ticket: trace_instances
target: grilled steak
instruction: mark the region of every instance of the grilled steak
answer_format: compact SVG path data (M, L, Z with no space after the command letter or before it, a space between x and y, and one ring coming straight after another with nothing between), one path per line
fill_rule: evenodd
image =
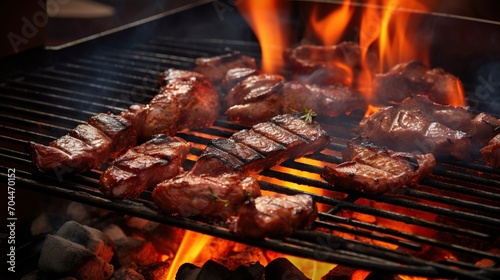
M431 101L427 96L421 95L415 95L404 99L398 107L401 110L416 111L425 116L427 120L442 124L452 129L470 133L473 131L472 116L467 107L459 106L444 105Z
M150 103L146 105L140 104L133 104L128 110L121 113L123 117L130 121L137 132L140 142L150 139L154 135L161 134L170 135L174 135L178 129L178 125L180 118L180 111L178 101L174 96L167 94L159 94L152 98Z
M224 94L228 93L234 86L243 80L251 76L260 74L260 73L257 69L253 68L237 67L239 68L233 68L228 70L225 75L221 82L221 90L222 90Z
M500 127L500 120L488 114L484 113L480 113L472 120L472 124L473 128L472 135L473 141L483 146L487 144L499 131Z
M192 170L193 174L209 174L213 176L225 173L240 172L245 175L251 174L255 174L265 169L280 163L289 158L297 157L320 150L326 146L329 142L329 136L320 128L318 124L305 122L299 115L286 114L273 117L269 122L258 124L249 129L240 131L234 134L228 139L215 139L210 142L195 164Z
M238 211L238 215L230 222L230 230L237 235L253 238L260 238L268 236L277 236L281 237L291 235L295 230L307 227L316 219L318 211L316 205L311 196L303 194L291 196L260 196L252 200L247 201Z
M107 113L103 113L91 117L86 123L79 125L68 134L58 139L53 141L47 146L38 143L30 142L30 150L35 166L40 170L44 172L54 172L59 176L65 173L77 173L94 168L100 167L108 158L117 156L127 149L135 145L137 140L135 131L131 123L123 117Z
M239 104L243 104L250 103L263 99L270 95L276 94L280 90L283 85L284 79L282 76L271 74L260 74L251 76L245 79L236 85L230 90L225 98L226 104L229 107Z
M330 46L301 45L285 53L285 58L287 62L288 66L292 73L292 79L306 83L324 85L330 85L339 84L347 86L353 85L359 70L362 68L361 55L361 51L359 45L353 42L343 42L337 45ZM371 54L367 58L368 64L371 69L376 66L376 59Z
M423 177L431 172L435 165L435 157L431 154L416 154L397 152L384 148L376 146L371 143L364 141L349 141L346 148L343 152L343 158L344 162L336 166L325 166L321 175L325 180L333 185L338 184L344 187L371 194L381 193L401 187L405 185L412 185L418 183Z
M220 101L217 93L209 80L202 75L189 71L170 69L163 73L162 80L162 88L159 95L173 95L179 104L180 117L178 125L178 130L200 128L209 126L213 124L219 114L220 108ZM178 77L185 74L188 78L180 78ZM184 74L177 74L182 71Z
M319 115L323 116L334 117L345 114L358 109L366 110L366 103L362 97L348 88L341 85L321 86L306 84L302 84L298 82L284 82L280 76L265 74L252 76L242 81L232 88L226 97L226 102L229 107L225 113L226 117L231 121L251 125L269 120L272 117L277 115L303 111L305 107L311 109Z
M470 122L466 122L466 117L460 116L461 109L454 110L451 106L438 113L432 114L427 112L419 106L412 107L408 105L421 98L411 100L404 104L400 108L392 107L385 107L368 117L366 117L360 122L360 126L362 135L369 138L377 145L385 145L392 149L402 151L413 152L434 153L435 155L450 156L460 159L465 160L469 158L472 145L470 134L459 130L455 130L437 121L441 121L455 127L471 127ZM407 108L410 110L400 109L402 108Z
M133 105L126 111L122 113L123 117L131 121L139 135L141 140L145 141L149 139L154 135L159 134L173 135L179 130L190 128L199 128L209 126L213 123L219 114L220 106L219 96L208 79L201 74L189 71L172 69L168 69L161 74L160 81L161 88L158 94L154 96L150 103L146 105Z
M431 69L419 61L411 61L406 63L402 63L395 66L387 72L382 74L376 74L373 83L373 93L381 104L387 104L387 102L399 102L413 94L420 94L428 96L430 100L443 104L449 104L448 96L461 96L461 84L458 78L440 68Z
M200 73L207 77L211 82L217 85L220 83L226 74L227 71L234 68L249 68L256 69L256 64L255 59L241 54L237 52L232 52L232 53L206 58L197 58L195 61L195 67L193 71Z
M170 180L167 180L157 185L153 192L153 198L156 205L164 212L179 215L184 217L199 216L220 221L224 221L231 216L235 214L237 209L246 201L254 197L260 196L260 188L257 180L250 177L243 178L240 174L235 173L222 175L213 177L209 175L195 175L189 172L181 174Z
M495 137L490 140L487 146L483 147L480 151L481 154L483 159L489 165L495 167L500 167L500 134L497 134Z
M100 188L102 192L109 196L121 198L132 198L136 197L149 187L171 178L177 175L183 171L182 166L191 145L181 138L162 135L155 135L152 139L140 145L130 149L125 153L113 161L112 163L101 176L100 181Z

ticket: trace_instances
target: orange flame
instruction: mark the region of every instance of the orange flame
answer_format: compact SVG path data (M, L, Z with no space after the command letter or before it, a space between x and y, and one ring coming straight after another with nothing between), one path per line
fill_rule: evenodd
M315 2L310 19L310 24L317 36L319 36L325 46L329 45L333 45L339 41L349 22L351 18L353 13L353 9L350 9L350 0L345 0L340 8L333 11L327 16L320 20L317 19L318 15L318 8L319 4Z
M368 57L372 51L378 52L379 61L378 64L378 72L380 73L385 71L399 63L414 60L420 60L428 65L429 61L429 49L422 47L409 36L416 30L411 30L409 23L414 19L411 10L417 10L424 11L428 9L420 4L407 1L397 0L383 0L380 6L380 0L368 0L362 15L359 36L359 42L361 50L362 69L358 75L356 83L359 91L364 95L369 104L373 104L374 98L372 88L372 81L375 74L370 66Z
M453 86L453 83L450 87L452 88L446 90L449 93L454 93L452 94L448 94L448 101L450 105L457 106L464 106L468 105L466 103L465 96L462 84L458 78L457 77L455 85Z
M257 37L261 47L262 53L262 71L266 73L278 73L284 64L283 53L288 44L288 35L287 28L284 28L282 20L289 18L282 15L289 12L288 2L284 0L256 0L254 1L241 1L238 8L246 19Z
M213 237L199 233L190 231L186 231L182 241L169 269L169 271L166 280L174 279L180 266L185 263L189 262L192 263L204 248L206 244L208 244L211 238Z

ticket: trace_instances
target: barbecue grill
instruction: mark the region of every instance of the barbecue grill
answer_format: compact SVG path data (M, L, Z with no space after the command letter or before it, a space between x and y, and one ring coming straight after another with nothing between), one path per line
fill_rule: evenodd
M165 31L161 26L172 26L187 13L194 16L213 6L202 6L115 34L57 51L36 50L5 60L10 64L2 66L3 78L0 84L1 109L0 161L2 180L6 183L8 168L16 168L16 187L87 204L250 245L311 259L365 269L398 274L430 277L472 279L494 279L500 277L500 255L490 252L494 243L498 247L500 227L500 170L487 166L479 160L465 162L439 157L436 169L417 186L403 188L387 194L367 195L338 186L333 187L319 178L323 164L336 164L341 162L341 152L347 140L357 136L356 127L363 114L356 113L335 119L321 118L316 119L332 137L332 141L326 149L299 159L289 160L260 174L261 188L270 192L288 194L306 193L311 195L323 210L311 229L299 230L291 236L283 238L249 239L233 235L225 228L200 219L166 215L158 212L152 201L150 190L143 193L140 198L131 200L115 200L104 197L97 187L101 170L93 170L75 175L45 175L37 172L26 149L29 140L45 144L63 135L93 115L103 112L119 113L135 103L146 103L156 94L158 73L169 67L184 69L191 69L195 58L223 54L233 49L259 60L260 54L259 46L247 28L245 36L217 38L194 36L179 37L176 31ZM232 133L247 127L231 123L221 115L212 127L179 132L178 136L194 144L183 168L190 169L209 141L221 137L228 138ZM437 232L434 236L406 232L346 216L346 212L368 215ZM423 251L441 249L456 255L459 260L450 259L434 260L427 258ZM493 267L481 267L475 262L486 258L494 262ZM16 67L16 62L31 60L37 67ZM388 244L400 250L387 249L375 242ZM221 24L220 18L214 13L210 21ZM26 246L18 246L18 255L22 256ZM435 220L426 219L423 213L435 216ZM22 197L18 197L17 207L28 207L21 204ZM388 208L379 208L372 205L386 205ZM235 11L224 16L235 16Z

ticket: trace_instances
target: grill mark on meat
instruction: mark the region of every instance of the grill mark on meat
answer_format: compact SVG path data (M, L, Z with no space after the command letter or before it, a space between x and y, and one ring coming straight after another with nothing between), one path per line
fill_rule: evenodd
M430 121L418 111L410 110L400 110L394 107L385 107L368 117L365 117L360 123L360 127L362 135L367 137L377 145L386 145L392 149L410 152L419 151L425 153L433 153L437 155L450 156L460 159L465 160L469 159L470 154L463 151L470 151L472 144L470 134L458 130L454 130L442 124Z
M100 181L100 188L102 192L109 196L120 198L131 198L136 197L149 187L157 184L162 181L173 177L183 171L182 166L191 145L181 138L162 135L155 135L151 140L144 143L131 149L111 163L101 176Z
M131 123L126 119L119 116L108 113L102 113L91 117L86 123L79 125L67 134L53 141L47 146L32 142L29 143L29 147L35 166L40 170L44 172L55 172L58 177L66 173L78 173L93 168L97 168L109 158L114 157L121 153L126 149L136 144L136 133Z
M375 145L364 138L358 138L348 141L346 148L342 152L342 157L344 162L335 166L327 165L324 169L320 176L333 185L337 184L341 186L370 194L376 194L399 188L405 185L413 185L418 183L423 177L432 172L435 165L435 157L431 154L413 154L393 151L385 147L380 147Z
M301 156L318 150L326 146L330 140L328 135L316 124L309 124L297 116L279 116L274 118L269 122L255 125L254 127L234 133L229 139L215 139L210 142L198 159L192 169L193 174L208 174L215 176L225 172L241 172L246 175L255 174L265 169L280 163L286 159Z
M242 143L235 141L232 139L227 140L223 139L215 139L211 141L211 145L216 148L230 154L238 159L244 164L246 164L256 160L265 158L265 155L260 153L254 149Z

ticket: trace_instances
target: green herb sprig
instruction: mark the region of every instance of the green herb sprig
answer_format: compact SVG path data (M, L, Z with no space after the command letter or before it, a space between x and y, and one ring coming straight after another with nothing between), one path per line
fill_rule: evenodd
M220 198L217 194L215 194L214 190L212 188L208 188L211 196L213 200L218 201L223 203L224 207L228 207L229 205L229 200Z
M316 114L312 109L306 108L305 107L302 113L303 115L300 117L305 120L304 121L308 123L312 123L314 118L317 116L317 112Z

